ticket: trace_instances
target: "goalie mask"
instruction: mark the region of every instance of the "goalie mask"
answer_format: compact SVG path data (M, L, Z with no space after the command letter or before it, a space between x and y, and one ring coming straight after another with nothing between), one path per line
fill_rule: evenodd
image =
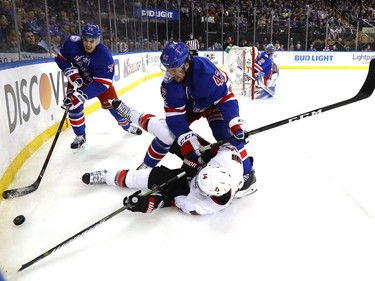
M268 56L272 56L274 54L275 50L275 48L273 44L268 44L266 47L266 52Z
M195 180L198 188L203 195L208 196L214 196L218 197L223 195L229 191L230 191L233 186L231 176L227 171L220 167L206 166L201 170L197 173Z
M161 63L167 68L185 67L184 66L184 65L186 61L189 57L189 50L187 46L183 43L182 42L176 43L178 42L171 41L165 46L161 55L160 58Z

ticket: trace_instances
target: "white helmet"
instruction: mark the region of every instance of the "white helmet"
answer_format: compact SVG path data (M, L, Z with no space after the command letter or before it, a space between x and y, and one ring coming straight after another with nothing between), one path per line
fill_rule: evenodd
M201 193L207 196L221 196L229 191L233 187L231 175L221 167L214 167L208 165L198 172L196 176L196 180L197 186Z

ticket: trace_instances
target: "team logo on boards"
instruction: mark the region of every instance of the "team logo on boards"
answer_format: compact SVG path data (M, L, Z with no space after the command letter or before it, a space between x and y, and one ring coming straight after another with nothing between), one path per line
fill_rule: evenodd
M294 62L303 62L322 63L331 63L335 62L336 58L337 57L333 54L313 54L313 52L311 53L304 53L294 54L293 59Z
M53 102L56 106L63 99L66 82L62 71L58 71L54 73L42 73L39 77L35 75L25 78L20 78L3 86L3 95L5 102L9 132L10 134L19 126L21 126L29 121L32 116L37 116L41 114L42 110L46 111L51 108Z

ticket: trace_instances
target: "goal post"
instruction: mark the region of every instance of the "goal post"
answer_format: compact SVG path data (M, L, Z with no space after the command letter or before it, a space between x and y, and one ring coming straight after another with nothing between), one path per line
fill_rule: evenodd
M222 70L226 72L229 78L229 84L231 87L233 93L238 95L249 96L254 100L254 95L255 83L254 79L249 79L249 76L254 77L254 64L255 58L258 52L257 47L243 47L233 46L227 48L224 53L224 62Z

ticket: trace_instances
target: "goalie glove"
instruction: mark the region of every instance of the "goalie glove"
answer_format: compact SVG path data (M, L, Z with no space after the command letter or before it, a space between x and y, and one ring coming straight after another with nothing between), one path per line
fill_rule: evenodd
M179 146L181 147L181 151L182 155L184 158L193 159L198 159L201 155L201 153L199 149L200 147L200 143L197 136L193 131L189 131L189 132L183 134L179 136L177 141Z
M63 99L64 107L69 109L70 110L74 110L78 108L80 106L84 104L84 103L88 98L88 96L82 91L78 89L79 90L73 91L75 92L68 93L67 97Z
M128 197L125 197L123 201L124 206L127 206L129 211L135 212L150 213L155 209L162 207L163 203L162 199L161 201L161 196L145 196L141 194L141 190L139 190L134 193Z
M79 71L77 67L72 66L64 70L64 74L68 80L71 85L76 87L79 88L83 86L83 79L79 73Z
M245 127L246 123L243 119L239 117L234 117L229 123L230 130L232 135L234 139L235 140L231 141L231 144L235 146L239 144L239 142L246 142L246 132Z

